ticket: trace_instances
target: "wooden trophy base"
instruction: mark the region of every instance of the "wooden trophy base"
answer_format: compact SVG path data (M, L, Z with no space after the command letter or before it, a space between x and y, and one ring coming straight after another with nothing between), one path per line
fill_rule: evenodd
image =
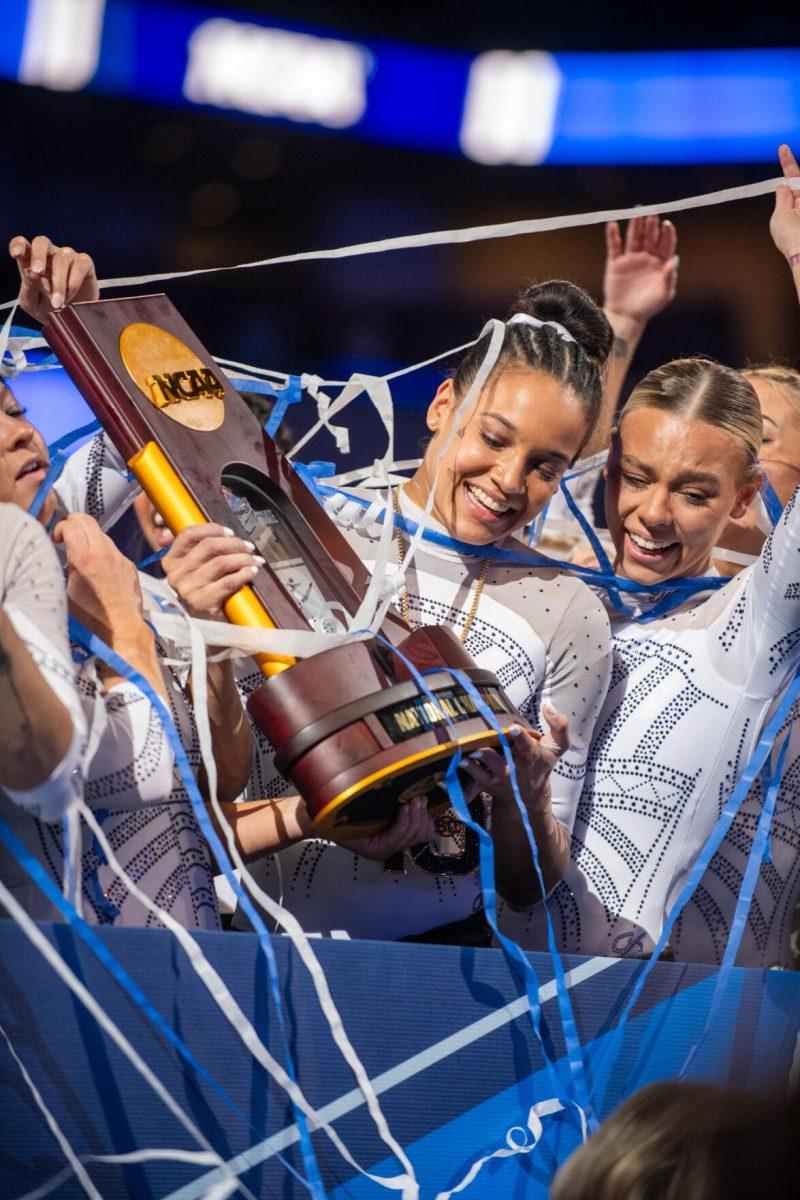
M449 667L463 672L504 731L520 720L493 674L476 667L450 632L442 627L417 630L397 649L426 672L426 683L435 700L424 695L397 655L371 641L352 642L318 654L276 675L251 695L248 705L251 716L276 749L275 766L304 796L315 834L342 843L383 831L393 823L402 804L425 794L433 814L450 807L443 781L452 757L499 744L498 731L482 714L464 685L452 676Z
M342 843L382 832L394 823L401 805L418 796L426 796L429 812L433 815L449 810L451 803L444 782L451 760L459 750L464 755L486 746L496 746L499 742L497 731L483 729L472 734L463 735L444 744L430 745L368 777L331 800L311 823L315 836ZM468 778L461 774L460 781L464 787Z

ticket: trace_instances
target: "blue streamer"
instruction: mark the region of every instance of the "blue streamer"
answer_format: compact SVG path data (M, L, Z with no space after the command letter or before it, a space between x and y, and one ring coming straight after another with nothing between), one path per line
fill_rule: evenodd
M284 1020L279 975L270 936L250 898L234 874L228 857L210 819L170 712L164 702L145 678L74 617L69 616L70 637L82 645L92 654L102 659L143 693L157 712L175 757L182 781L199 825L224 875L251 922L268 966L268 975L286 1057L286 1071L293 1082L297 1082ZM315 1200L325 1200L325 1193L305 1115L292 1100L299 1136L302 1155L311 1193Z
M108 897L104 895L99 876L100 865L108 865L106 856L96 833L92 832L92 850L97 858L97 862L92 871L87 882L97 908L104 916L105 922L113 924L119 914L119 910ZM108 815L108 810L97 809L95 814L98 824L102 825Z
M12 325L9 336L16 338L38 338L43 336L41 329L35 329L17 325Z
M629 579L562 560L554 559L532 550L513 551L490 543L478 546L460 541L430 528L423 531L423 540L469 557L480 556L508 566L555 569L573 574L581 578L588 584L608 590L612 588L624 592L667 599L675 606L684 603L687 598L700 592L717 590L731 581L718 576L696 577L682 577L655 584L642 584ZM324 498L340 494L366 510L375 501L316 480L315 491ZM411 536L420 528L414 520L393 514L396 528ZM376 514L375 520L379 521L386 517L386 509ZM652 619L652 614L644 614L640 620Z
M298 476L312 493L317 501L322 505L325 498L318 487L317 480L331 476L335 471L335 464L330 462L316 461L306 464L292 461L291 465Z
M34 497L28 510L31 516L37 518L50 491L62 473L64 466L70 455L66 452L67 448L82 438L97 433L101 428L100 423L95 420L64 435L48 446L48 452L50 456L50 464L47 472Z
M761 489L761 495L769 517L773 525L776 525L782 515L783 507L768 477L765 472L762 482Z
M251 1124L235 1103L217 1083L160 1013L93 929L77 912L32 853L0 816L0 840L54 907L58 909L69 925L106 969L135 1005L141 1010L181 1057L215 1092L226 1105L252 1129Z
M714 1021L722 1001L741 941L757 883L761 865L768 842L787 751L789 746L792 728L790 723L780 749L775 767L764 795L764 801L745 872L721 966L717 976L709 1010L702 1032L690 1048L677 1078L684 1077ZM800 669L795 677L800 678Z
M160 561L170 550L172 546L168 546L151 554L136 564L138 570L142 570L146 567L151 565L156 562Z
M228 376L230 382L241 391L248 391L275 397L276 401L264 426L265 431L270 437L274 437L285 417L286 411L290 406L302 401L302 393L301 376L289 376L284 387L280 388L275 384L267 380Z
M517 943L502 933L497 924L493 840L487 830L471 817L457 772L463 757L459 746L448 766L445 782L452 805L460 820L477 835L479 846L482 894L487 918L507 958L522 970L534 1033L541 1046L555 1097L561 1099L563 1085L541 1029L542 1013L538 998L539 982L532 964ZM549 942L556 979L556 989L570 1072L567 1088L567 1101L583 1115L590 1131L595 1129L598 1123L593 1111L585 1078L584 1062L562 963L555 941L552 921L545 905ZM450 675L465 688L486 722L497 732L508 767L513 793L525 828L542 897L546 895L535 838L519 791L514 760L506 737L497 719L467 676L457 670L448 668ZM380 634L373 635L403 661L420 689L436 707L437 701L424 676L400 650Z
M727 801L712 831L689 871L676 901L665 919L660 936L649 959L645 962L607 1046L605 1057L609 1063L619 1058L627 1020L654 966L663 952L675 923L696 889L712 858L724 838L756 777L761 770L800 692L800 667L797 672L787 687L779 706L760 736L749 761Z
M28 328L23 326L12 325L9 331L9 339L33 339L42 337L42 331ZM32 350L35 354L43 356L37 359L36 366L44 366L57 365L59 361L54 353L48 351L43 347ZM10 354L10 349L7 347L4 357Z
M61 892L39 862L0 816L0 840L55 907L60 910L70 928L76 933L129 997L173 1047L179 1055L215 1092L227 1107L259 1137L263 1135L215 1080L146 996L109 949ZM307 1181L278 1153L278 1160L304 1187L308 1187Z

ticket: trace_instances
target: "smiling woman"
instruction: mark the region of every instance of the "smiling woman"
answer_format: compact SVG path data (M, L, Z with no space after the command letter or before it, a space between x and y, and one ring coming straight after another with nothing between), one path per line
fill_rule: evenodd
M762 437L762 416L753 386L736 371L705 359L676 360L648 374L635 389L624 409L608 463L607 518L617 554L615 566L622 575L648 585L674 577L705 574L710 562L710 548L716 545L727 521L741 518L752 503L762 479L756 465Z
M639 618L664 595L656 591L629 617L610 608L614 662L611 686L596 727L573 835L572 861L550 904L566 950L584 953L635 957L651 951L690 867L746 765L765 720L800 661L800 566L797 554L800 514L795 494L758 560L717 592L695 594L669 615L642 622ZM608 465L606 507L618 574L647 585L709 573L712 551L728 518L742 516L757 493L761 476L755 461L761 442L761 415L755 391L737 372L705 360L678 360L646 376L622 412ZM691 960L720 959L738 889L730 887L733 871L717 882L706 879L691 911L689 924L676 930L672 949ZM774 856L789 872L774 871L771 890L760 910L761 936L747 941L748 965L791 965L788 933L798 874L781 846ZM527 930L531 945L544 945L542 921L534 916Z
M573 284L557 281L528 289L507 323L499 356L485 384L465 412L459 412L484 360L492 335L482 336L431 400L426 419L432 435L420 468L404 488L394 489L390 509L412 522L423 522L426 504L431 503L430 527L471 547L468 552L426 542L417 550L398 599L402 615L412 626L444 624L457 634L476 663L497 675L513 705L542 738L521 729L512 742L520 789L538 845L546 889L560 878L568 858L569 838L594 723L609 682L609 626L601 603L580 580L549 569L506 568L484 556L490 544L520 549L514 536L547 505L562 475L590 436L602 400L602 366L611 344L611 328L593 301ZM259 884L293 911L306 929L323 932L341 928L356 936L385 939L407 937L456 942L485 938L477 840L449 811L409 850L388 856L380 846L351 849L312 839L251 864ZM474 817L492 829L498 890L512 905L528 904L538 896L528 843L500 754L487 750L467 764ZM339 494L328 508L370 570L379 560L380 530L359 504ZM278 788L269 748L263 745L253 781L253 798ZM401 530L393 543L398 562L404 558L409 543Z

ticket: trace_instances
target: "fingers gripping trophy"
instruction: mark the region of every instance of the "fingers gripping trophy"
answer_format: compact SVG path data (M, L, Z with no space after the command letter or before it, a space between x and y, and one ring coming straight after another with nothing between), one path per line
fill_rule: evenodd
M354 617L369 583L368 571L164 294L145 297L78 303L51 313L44 328L46 338L171 531L216 521L255 543L264 562L253 579L225 603L225 616L233 624L266 629L306 630L327 628L333 603ZM392 824L402 804L424 794L433 814L450 806L442 781L453 755L498 743L497 725L505 729L520 722L494 674L478 668L450 630L433 625L412 630L399 615L388 613L377 637L337 645L302 660L265 653L255 656L266 681L248 700L249 712L276 750L276 766L304 797L316 835L343 842L377 833ZM495 719L489 723L452 670L464 672ZM425 673L434 701L418 687L403 658Z

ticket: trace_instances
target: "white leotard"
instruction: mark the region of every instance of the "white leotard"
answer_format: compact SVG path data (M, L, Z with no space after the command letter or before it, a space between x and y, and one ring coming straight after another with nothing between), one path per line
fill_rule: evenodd
M75 673L68 648L66 599L63 575L53 546L41 525L16 505L0 503L0 599L16 632L23 641L46 681L69 713L73 728L71 743L64 758L48 779L36 788L25 792L6 789L2 805L4 817L16 821L15 805L46 820L55 820L61 817L74 797L86 725L76 686Z
M770 710L800 660L800 511L796 492L757 561L716 593L694 598L671 615L644 625L610 610L615 660L610 689L597 725L574 829L571 865L549 902L561 946L573 952L624 956L647 953L659 935L663 920L747 761ZM798 794L796 758L789 759L773 831L773 863L764 865L740 958L749 965L789 964L788 933L798 887ZM720 961L761 801L757 784L676 931L673 947L681 958ZM520 930L528 945L544 946L542 914L534 912Z
M496 673L511 700L525 717L538 726L540 705L546 699L569 717L572 746L553 780L554 812L571 829L583 779L592 730L609 681L609 631L602 605L580 581L552 570L534 572L497 566L490 569L465 645L477 664ZM291 909L308 931L346 930L353 937L391 939L418 934L464 919L482 904L476 840L449 814L439 822L441 841L397 856L386 864L371 861L333 843L312 839L250 865L261 887ZM479 549L471 559L424 542L407 577L411 625L443 624L461 632L483 562ZM286 793L286 784L275 777L271 749L259 733L260 759L253 774L253 797ZM343 530L361 559L371 568L376 555L377 536L357 523ZM423 514L403 496L402 514L418 522ZM250 672L241 681L244 693L261 683L260 674ZM236 924L247 922L237 914Z
M80 766L85 801L95 812L118 860L143 891L187 927L219 929L219 917L207 848L174 763L174 756L156 711L140 689L127 681L105 690L97 674L97 659L84 657L75 668L67 653L68 673L76 674L84 725L89 730L81 745ZM98 436L69 459L56 488L59 513L87 511L106 529L117 520L135 494L121 458L103 434ZM87 826L81 823L82 863L80 899L86 920L124 925L159 924L156 918L118 881ZM28 820L18 823L17 832L60 886L63 875L63 847L61 826ZM199 765L199 751L191 711L171 671L161 668L175 723L194 769ZM14 863L7 865L25 909L39 919L58 919L57 912ZM59 567L52 544L47 541L54 566Z

